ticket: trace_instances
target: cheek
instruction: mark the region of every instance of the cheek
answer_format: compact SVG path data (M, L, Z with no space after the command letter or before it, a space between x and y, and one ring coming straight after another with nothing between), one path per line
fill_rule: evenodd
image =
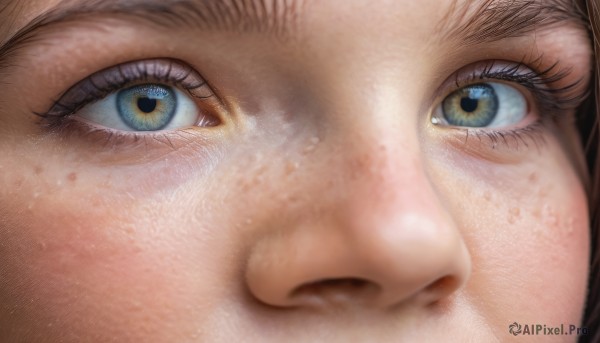
M193 330L182 317L206 317L211 305L208 301L196 302L194 307L188 306L199 293L210 299L217 291L209 288L204 278L210 277L210 270L197 274L195 261L209 261L217 254L200 241L189 243L194 237L186 232L175 232L166 228L173 228L172 218L155 215L163 212L159 202L146 199L142 202L125 197L104 196L93 190L94 179L80 175L76 178L63 172L59 178L65 181L59 186L32 182L23 186L12 197L0 196L0 217L4 219L0 226L0 260L4 264L0 269L0 279L9 281L0 283L0 323L11 323L12 329L42 333L47 337L62 338L65 332L75 335L79 332L88 337L121 337L125 340L138 341L145 337L157 339L165 332L164 327L177 327L167 339L173 339L173 332L189 336ZM188 237L188 243L184 245L179 235ZM169 209L177 219L177 209ZM46 174L45 179L57 179Z
M261 219L254 215L261 206L260 201L275 195L274 182L269 181L266 161L259 161L255 158L218 172L228 189L195 181L183 186L178 185L142 196L123 186L123 175L110 175L91 168L71 169L61 160L40 166L31 160L0 178L0 321L24 332L35 332L59 341L66 332L83 337L96 337L101 341L116 337L124 341L175 341L186 341L210 331L217 308L223 305L216 300L231 298L231 292L238 292L240 269L243 264L239 257L246 240L241 238L252 224ZM297 167L289 162L284 169L277 172L275 179L293 174ZM203 332L198 332L198 323L202 323Z
M480 176L466 174L450 181L445 175L446 194L453 194L447 201L458 221L472 257L473 271L467 290L475 300L472 305L495 322L500 335L506 334L505 327L514 321L526 323L540 323L549 325L566 324L579 324L585 300L589 259L589 225L587 201L581 182L572 169L563 167L571 165L561 152L560 148L550 141L543 152L521 166L491 166L483 166L475 172ZM455 184L471 185L467 188L456 189ZM475 183L471 180L482 180Z
M540 179L540 184L531 186L523 185L521 206L515 203L500 210L505 213L504 225L507 229L504 235L498 234L495 250L500 259L491 259L490 262L496 265L509 275L493 277L493 280L504 281L505 289L511 293L507 299L520 300L520 304L512 304L511 312L527 321L540 320L540 316L550 323L578 324L582 313L588 272L589 236L588 218L586 198L577 179L568 177L555 184L551 178ZM496 220L500 227L503 218L500 214Z

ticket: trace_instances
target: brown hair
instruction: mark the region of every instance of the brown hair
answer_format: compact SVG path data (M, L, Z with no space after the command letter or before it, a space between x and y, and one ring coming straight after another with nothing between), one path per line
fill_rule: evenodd
M600 142L598 138L599 116L598 100L600 100L600 87L598 74L600 63L600 0L584 0L577 2L581 9L586 12L590 20L590 34L595 56L590 87L591 91L589 99L581 106L577 113L578 125L582 140L586 147L586 155L588 167L592 182L588 193L589 197L591 240L591 259L587 307L584 315L583 326L587 327L589 334L581 337L579 342L600 342L600 231L600 168L598 154Z

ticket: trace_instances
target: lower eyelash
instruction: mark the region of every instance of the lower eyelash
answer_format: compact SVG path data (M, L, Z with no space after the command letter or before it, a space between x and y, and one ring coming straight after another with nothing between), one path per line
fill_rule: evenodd
M80 139L85 138L102 150L106 150L115 152L124 147L129 151L139 149L145 152L161 147L169 151L175 151L186 145L195 143L202 138L188 129L167 131L145 132L143 133L131 131L126 132L117 130L101 128L79 120L64 120L53 127L51 134L62 140L69 141L71 137Z
M482 144L485 140L492 149L496 149L500 145L516 150L523 148L521 147L530 148L533 144L540 153L541 147L546 143L544 133L545 124L541 118L526 127L502 131L500 130L489 130L463 129L465 132L465 144L467 144L469 140L476 139Z

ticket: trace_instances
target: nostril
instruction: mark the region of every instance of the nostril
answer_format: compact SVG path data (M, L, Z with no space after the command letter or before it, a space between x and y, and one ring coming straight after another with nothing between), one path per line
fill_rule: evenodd
M335 278L333 279L325 279L303 284L297 287L290 293L290 297L298 299L312 300L312 302L326 302L341 303L350 300L355 302L358 300L367 300L372 297L377 295L381 289L377 284L367 280L359 278Z
M455 277L449 276L445 276L438 279L432 283L427 286L421 294L425 298L424 301L430 304L435 303L441 299L445 298L445 296L453 292L458 286L459 281Z
M295 289L292 293L298 294L308 292L321 292L321 291L333 288L341 289L351 291L359 291L364 288L367 287L370 282L366 280L358 278L338 278L334 279L325 279L303 284Z

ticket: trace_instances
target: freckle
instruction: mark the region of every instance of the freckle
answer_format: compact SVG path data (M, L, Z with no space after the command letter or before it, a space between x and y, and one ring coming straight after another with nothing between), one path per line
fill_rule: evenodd
M516 221L515 217L511 216L509 216L508 219L509 224L514 224Z
M123 232L127 235L131 235L135 234L135 230L134 228L129 226L125 226L123 229Z
M530 182L535 183L539 178L538 174L535 172L534 172L530 174L528 178Z
M38 175L42 173L43 172L43 168L40 166L35 166L34 169L35 174Z
M247 182L243 181L242 183L241 181L241 188L243 192L244 190L244 192L249 190L250 188L250 184Z
M509 212L510 212L511 215L515 217L519 217L520 215L520 209L517 207L513 207L515 208L511 208Z
M257 168L257 173L261 173L260 174L264 173L267 168L267 166L265 165L261 165L261 166Z
M545 204L542 210L544 223L549 226L555 227L558 223L559 219L555 211L552 207L547 204Z
M491 193L489 191L485 191L483 195L484 199L488 201L491 199Z
M288 162L286 166L286 175L289 175L295 171L299 168L299 163L297 162Z
M75 182L77 179L77 173L73 172L72 172L68 174L67 179L72 182Z
M285 202L289 204L292 204L298 201L299 199L295 196L287 193L282 196L282 202Z
M305 154L309 153L315 150L320 140L318 137L311 137L309 141L310 145L307 146L303 151L304 155Z
M303 151L304 155L305 154L309 153L315 150L316 148L316 146L314 145L310 145L306 147Z
M569 217L566 222L565 227L565 231L567 234L571 234L574 230L575 223L575 219L573 217Z

